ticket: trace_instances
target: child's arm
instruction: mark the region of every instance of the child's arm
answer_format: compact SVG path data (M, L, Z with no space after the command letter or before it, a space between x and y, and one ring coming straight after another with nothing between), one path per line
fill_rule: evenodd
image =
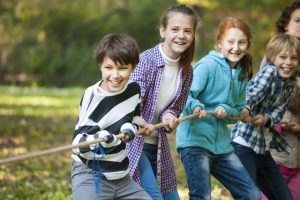
M120 139L124 142L127 142L133 140L136 134L138 129L138 125L136 124L131 123L127 122L128 123L123 124L120 129L120 132L125 135L124 136L124 137Z
M100 143L103 147L111 147L120 144L120 140L114 135L105 130L100 130L102 131L99 131L94 134L89 134L85 132L81 133L78 133L74 139L73 140L72 144L75 145L80 143L92 141L99 138L102 138L104 141ZM97 143L93 144L89 145L91 146L83 147L79 147L72 149L73 153L77 155L91 151L97 148L99 148L99 144Z
M266 95L272 81L276 74L276 70L274 66L268 65L258 72L254 78L249 82L246 93L246 105L247 109L252 110L252 108L256 106L263 101L263 100Z
M140 118L139 122L137 123L139 127L139 135L143 136L147 136L151 135L154 130L154 126L151 124L147 123L144 119Z
M141 57L140 60L140 61L136 67L134 71L131 75L130 79L133 81L138 83L139 84L142 96L145 96L146 89L147 89L149 84L148 80L153 80L151 79L153 78L148 76L152 74L151 71L150 73L148 67L149 69L148 63L143 61Z
M222 118L225 118L226 116L233 117L240 116L244 118L246 121L246 118L249 118L249 110L245 109L246 90L248 81L248 79L244 79L246 80L241 81L241 89L239 89L238 94L239 98L238 98L237 102L233 102L235 103L235 107L232 107L226 104L219 104L219 105L215 111L220 115L216 117ZM227 119L228 124L232 124L236 122L236 120L231 120ZM220 107L224 109L225 114L223 114L221 109L218 108L220 108ZM221 113L220 111L221 110Z
M285 109L287 105L288 101L288 98L286 101L282 102L282 104L277 107L277 108L272 111L267 112L265 115L267 115L269 118L268 124L267 122L266 124L267 127L271 127L278 123L279 123L283 116L286 109Z
M246 102L246 107L250 110L259 105L262 101L267 100L265 97L269 92L268 91L272 84L272 82L277 75L276 68L272 65L268 65L265 67L260 71L258 73L250 82L247 89ZM255 125L258 126L264 126L271 127L277 123L279 123L284 113L285 108L288 101L283 102L273 110L271 110L266 113L261 113L256 117L255 121L256 121Z
M195 66L193 72L193 78L190 89L186 90L189 91L187 100L186 105L184 109L184 113L190 114L194 112L196 108L200 108L201 110L205 110L205 105L198 100L197 98L200 93L204 90L208 80L209 76L209 65L213 65L214 63L207 60L206 61L202 61L200 60ZM208 63L208 65L204 65L206 64L204 63Z
M267 126L265 125L269 122L270 118L269 119L268 115L263 115L259 114L259 115L254 116L253 121L254 122L252 122L254 126L258 127L262 127Z

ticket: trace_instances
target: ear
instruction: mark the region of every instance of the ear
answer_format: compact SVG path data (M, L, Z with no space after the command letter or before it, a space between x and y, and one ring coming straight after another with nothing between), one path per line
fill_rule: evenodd
M160 33L160 37L164 39L165 37L165 28L162 26L161 25L159 29Z

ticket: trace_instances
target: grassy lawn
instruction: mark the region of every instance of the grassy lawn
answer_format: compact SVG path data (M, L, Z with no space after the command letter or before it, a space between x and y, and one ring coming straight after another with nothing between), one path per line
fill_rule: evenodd
M0 91L0 159L16 155L34 151L38 151L70 144L72 137L78 111L78 107L84 88L78 88L59 89L55 88L21 87L8 87L1 86ZM66 200L71 199L71 185L70 180L71 158L71 150L65 152L20 162L15 164L0 166L0 199L27 200L37 199L42 200ZM178 156L175 151L175 138L173 133L169 137L178 180L181 199L188 199L187 195L188 191L186 183L184 171ZM231 198L227 191L217 182L213 178L212 185L213 190L212 193L213 199L227 200Z

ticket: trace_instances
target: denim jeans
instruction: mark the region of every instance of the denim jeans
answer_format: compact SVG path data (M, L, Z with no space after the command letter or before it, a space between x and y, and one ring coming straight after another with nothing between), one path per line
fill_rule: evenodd
M258 186L267 197L271 200L291 200L293 199L291 195L283 177L278 168L269 151L266 152L266 154L256 154L252 149L233 142L232 144L235 150L236 155L238 156L248 172L252 179L256 182Z
M255 184L251 179L247 172L238 158L234 153L222 154L214 154L208 150L200 147L186 147L188 148L179 149L179 153L184 167L187 179L189 191L189 200L211 200L211 174L229 190L233 198L236 199L260 200L261 198L259 191Z
M177 190L176 190L164 195L161 194L156 178L157 164L157 145L145 144L144 143L144 148L141 157L139 161L139 172L140 172L142 188L150 195L153 200L179 200L179 195Z

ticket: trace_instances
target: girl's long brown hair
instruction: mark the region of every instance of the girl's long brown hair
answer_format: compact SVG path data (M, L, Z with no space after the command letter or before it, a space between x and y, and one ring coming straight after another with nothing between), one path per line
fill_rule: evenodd
M199 18L196 12L191 8L183 4L178 4L167 9L161 17L160 20L160 27L166 28L168 23L168 20L170 16L170 14L175 13L181 13L192 17L193 23L194 25L193 30L195 33L197 27L198 19ZM184 67L183 68L182 71L183 79L185 79L188 73L192 62L194 57L195 49L195 35L190 46L181 54L179 62L180 66Z

